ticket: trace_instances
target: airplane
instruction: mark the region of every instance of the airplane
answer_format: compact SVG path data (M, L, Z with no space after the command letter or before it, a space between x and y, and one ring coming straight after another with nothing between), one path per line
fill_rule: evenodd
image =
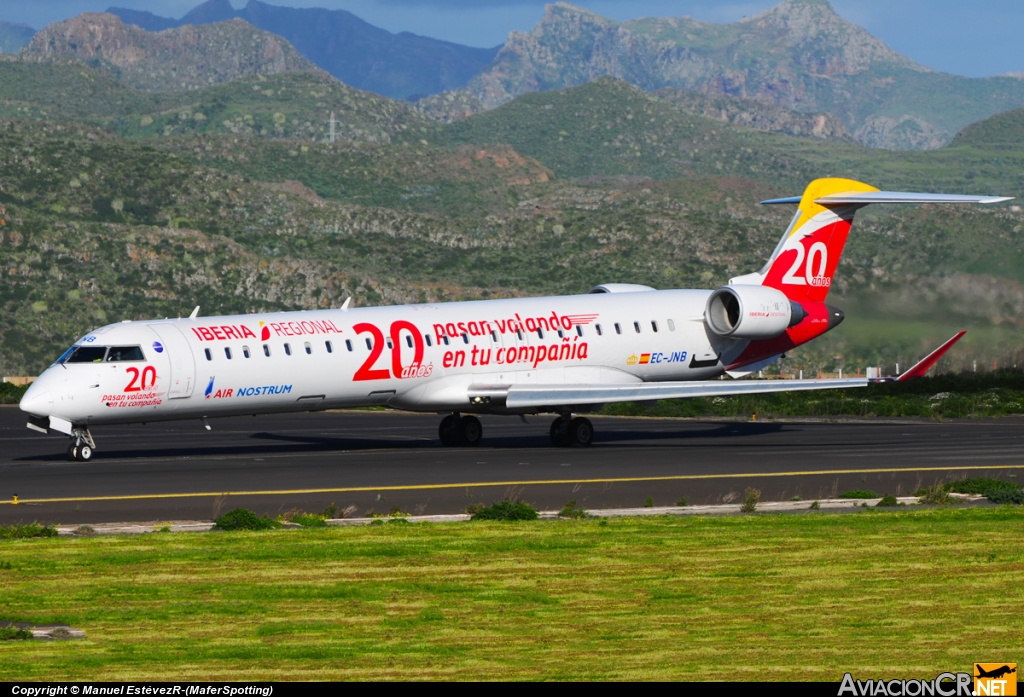
M580 295L358 308L343 307L331 310L200 317L197 309L186 319L126 321L97 328L78 340L31 384L20 403L32 430L69 435L68 458L88 462L97 448L90 429L96 426L199 418L208 430L210 418L383 405L402 410L444 413L438 433L443 446L475 446L481 442L482 426L476 414L556 414L549 433L554 446L590 446L595 433L591 421L579 415L613 402L859 387L869 384L867 378L796 380L740 380L778 361L783 354L828 332L845 319L842 311L825 302L856 211L869 204L985 204L1011 200L1004 197L887 192L851 179L828 178L811 181L802 196L764 201L766 205L796 204L797 212L765 266L713 290L659 290L643 285L607 283Z

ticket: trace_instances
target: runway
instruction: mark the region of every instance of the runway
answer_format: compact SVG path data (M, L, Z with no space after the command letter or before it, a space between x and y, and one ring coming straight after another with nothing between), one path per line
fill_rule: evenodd
M96 428L97 450L91 463L67 462L65 437L39 435L25 428L25 416L15 408L0 408L0 524L35 521L73 523L202 519L241 506L272 515L295 508L318 512L331 503L354 514L387 513L396 507L407 514L461 513L469 504L519 496L542 509L557 509L573 498L583 507L637 507L650 497L655 505L673 505L683 497L690 504L735 501L748 486L762 490L762 500L825 498L855 488L902 495L954 476L1024 477L1024 420L1015 418L939 423L920 421L862 422L756 422L659 419L595 418L596 442L590 449L553 449L547 434L551 418L484 417L484 440L480 448L441 448L436 434L440 416L377 412L335 412L212 420L210 433L197 421Z

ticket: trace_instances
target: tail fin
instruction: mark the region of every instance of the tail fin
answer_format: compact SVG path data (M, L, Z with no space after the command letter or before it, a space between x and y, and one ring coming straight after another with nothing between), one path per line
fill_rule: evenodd
M895 192L885 192L862 182L837 177L812 180L801 197L778 199L762 202L766 204L799 203L799 209L768 262L759 272L731 279L730 284L757 284L779 289L792 301L824 302L829 290L857 210L871 203L994 203L1010 199L1002 197L968 196Z
M834 178L812 180L799 200L799 208L790 225L769 261L757 274L733 279L732 283L756 283L781 290L790 300L823 302L829 291L835 271L844 248L857 209L867 204L819 202L825 196L842 193L879 192L877 188L853 180ZM779 203L798 202L794 199L778 199Z

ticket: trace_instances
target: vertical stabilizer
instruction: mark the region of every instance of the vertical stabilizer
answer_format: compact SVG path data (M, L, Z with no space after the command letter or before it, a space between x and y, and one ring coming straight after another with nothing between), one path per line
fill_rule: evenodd
M825 196L880 191L874 187L854 180L835 178L816 179L808 185L799 202L799 209L768 263L757 273L732 279L733 284L747 283L765 285L782 291L790 300L801 301L823 302L829 290L852 224L855 211L867 204L845 202L835 203L820 201Z

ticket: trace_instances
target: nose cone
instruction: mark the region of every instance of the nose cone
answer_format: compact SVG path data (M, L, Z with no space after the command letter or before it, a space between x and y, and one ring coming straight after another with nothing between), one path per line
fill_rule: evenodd
M51 415L53 405L53 394L51 390L41 385L37 381L31 385L21 400L19 406L21 410L35 416L44 417Z

